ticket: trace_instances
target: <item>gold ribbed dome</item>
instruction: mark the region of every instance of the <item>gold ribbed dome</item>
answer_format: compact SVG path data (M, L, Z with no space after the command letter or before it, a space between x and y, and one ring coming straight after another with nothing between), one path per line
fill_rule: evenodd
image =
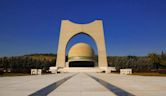
M68 55L68 58L79 57L87 57L85 58L89 57L90 57L90 58L94 56L94 54L93 50L88 44L84 43L78 43L76 44L70 48Z

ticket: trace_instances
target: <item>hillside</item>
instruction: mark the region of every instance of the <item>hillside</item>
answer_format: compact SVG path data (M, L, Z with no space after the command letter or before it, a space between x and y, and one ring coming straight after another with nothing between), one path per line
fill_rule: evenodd
M49 61L56 60L56 54L30 54L28 55L24 55L24 57L29 57L36 60L42 60L40 61L48 60Z

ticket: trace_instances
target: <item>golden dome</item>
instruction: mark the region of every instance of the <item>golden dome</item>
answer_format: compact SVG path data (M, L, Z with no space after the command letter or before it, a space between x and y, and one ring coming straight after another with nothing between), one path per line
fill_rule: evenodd
M94 53L92 48L86 43L78 43L74 45L70 48L68 55L68 58L79 57L90 57L90 58L94 56Z

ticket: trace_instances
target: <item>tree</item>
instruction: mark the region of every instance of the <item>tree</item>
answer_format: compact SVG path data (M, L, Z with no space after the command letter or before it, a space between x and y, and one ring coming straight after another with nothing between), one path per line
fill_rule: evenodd
M149 59L153 62L153 67L158 70L160 62L159 56L158 55L154 53L149 53L151 54L148 54Z

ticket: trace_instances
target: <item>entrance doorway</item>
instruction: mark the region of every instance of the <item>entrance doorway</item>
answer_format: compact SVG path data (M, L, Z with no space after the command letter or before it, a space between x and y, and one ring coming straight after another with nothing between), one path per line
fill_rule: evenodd
M69 63L69 67L94 67L95 65L96 64L92 61L70 61Z

